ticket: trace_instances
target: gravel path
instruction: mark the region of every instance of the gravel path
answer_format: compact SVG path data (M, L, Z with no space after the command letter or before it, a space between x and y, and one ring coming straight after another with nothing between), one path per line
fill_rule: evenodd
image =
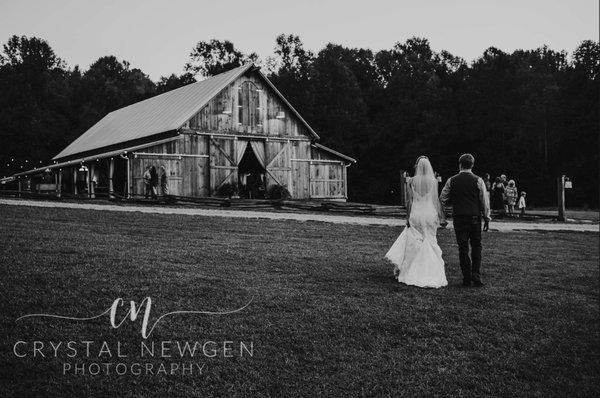
M293 213L220 209L155 207L145 206L122 206L106 204L76 203L13 199L0 199L0 205L8 205L42 207L59 208L83 209L104 211L137 212L157 214L172 214L196 216L204 216L238 218L254 218L280 220L311 221L345 224L372 225L399 226L405 226L405 220L396 218L385 218L339 215ZM502 222L491 222L490 230L505 232L516 231L566 231L589 232L599 232L599 224L558 223ZM447 228L452 228L451 220Z

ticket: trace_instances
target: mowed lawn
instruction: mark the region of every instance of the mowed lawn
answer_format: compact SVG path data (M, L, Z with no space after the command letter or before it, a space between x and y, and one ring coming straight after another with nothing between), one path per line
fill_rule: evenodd
M0 206L1 319L0 330L2 353L0 396L301 396L449 396L598 396L600 364L598 233L488 233L484 235L484 289L462 289L453 231L443 230L439 235L450 286L439 290L411 288L397 283L383 255L400 232L400 228L127 213ZM253 341L254 356L149 359L157 363L193 361L206 364L202 375L62 375L62 363L73 360L65 356L17 358L12 352L15 341L120 341L133 348L141 343L140 320L112 330L107 316L88 322L53 319L15 319L31 312L85 317L103 312L116 297L138 301L149 295L153 300L152 319L175 310L222 310L240 307L253 298L252 304L239 313L221 316L197 315L173 315L162 319L148 340L158 341ZM135 351L128 358L76 358L77 362L141 362Z

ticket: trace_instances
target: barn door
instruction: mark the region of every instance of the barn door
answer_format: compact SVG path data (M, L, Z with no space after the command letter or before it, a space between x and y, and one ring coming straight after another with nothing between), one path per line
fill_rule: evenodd
M218 194L219 189L226 183L237 184L237 173L236 150L235 141L234 137L210 138L210 178L211 194L214 195Z
M265 144L267 161L265 166L267 173L267 188L271 185L278 185L285 186L291 194L292 189L291 182L292 175L291 160L291 146L289 141L267 141Z
M327 199L327 198L336 199L342 199L346 197L345 188L345 167L342 162L338 162L323 160L311 160L310 165L310 198Z

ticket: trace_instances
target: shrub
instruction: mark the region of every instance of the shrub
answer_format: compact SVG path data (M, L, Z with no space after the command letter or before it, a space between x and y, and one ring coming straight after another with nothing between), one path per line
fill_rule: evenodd
M238 190L237 185L230 183L226 183L220 186L217 192L218 196L230 198L235 195L236 195Z
M276 185L272 185L268 187L266 194L267 199L287 199L291 197L291 195L286 186L277 184Z

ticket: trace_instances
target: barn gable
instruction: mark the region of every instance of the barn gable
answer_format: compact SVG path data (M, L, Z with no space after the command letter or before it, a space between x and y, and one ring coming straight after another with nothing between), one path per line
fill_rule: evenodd
M255 135L260 136L303 138L311 141L320 138L285 98L258 69L251 69L237 78L214 97L198 112L181 127L197 131Z

